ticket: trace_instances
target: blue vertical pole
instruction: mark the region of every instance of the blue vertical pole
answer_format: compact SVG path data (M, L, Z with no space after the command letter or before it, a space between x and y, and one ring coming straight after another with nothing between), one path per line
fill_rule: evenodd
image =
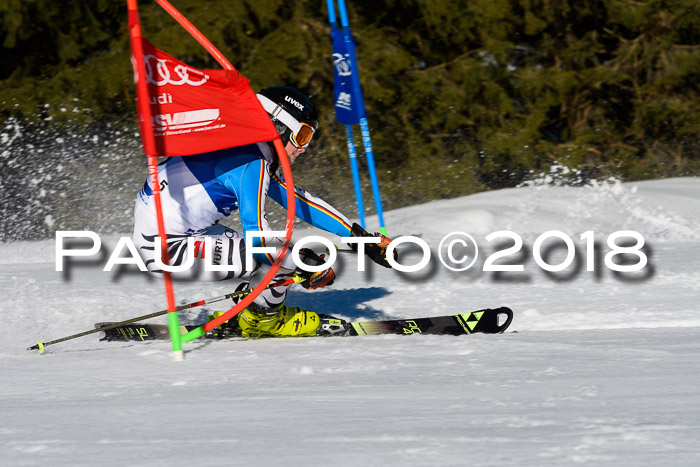
M384 223L381 199L372 148L367 118L364 116L360 118L360 122L363 139L363 143L371 181L376 210L380 227L380 231L383 235L387 235L387 231ZM352 39L344 0L338 0L338 7L344 38L346 43L351 43ZM330 12L333 5L333 0L327 0ZM361 91L358 83L358 95L361 100ZM332 18L335 19L335 14ZM355 63L353 65L357 68ZM358 73L356 68L355 72Z
M327 6L329 17L329 21L332 26L337 21L335 15L335 6L333 0L327 0Z
M360 120L365 155L367 159L368 167L373 193L376 210L382 235L387 235L387 231L384 223L381 199L375 167L368 123L367 118L363 117Z
M345 125L346 130L348 151L351 166L354 186L360 224L365 229L365 218L363 200L361 189L361 185L356 154L355 146L353 140L352 125Z
M347 17L347 13L344 0L338 0L338 8L341 20L341 25L344 29L345 28L349 27L349 22Z
M353 134L351 125L346 125L347 144L355 192L358 214L358 218L362 227L365 228L365 216L359 171L356 154L355 146L353 140ZM331 33L336 23L335 6L332 0L327 0L327 4L329 19L332 28ZM345 18L345 22L347 22L347 18Z

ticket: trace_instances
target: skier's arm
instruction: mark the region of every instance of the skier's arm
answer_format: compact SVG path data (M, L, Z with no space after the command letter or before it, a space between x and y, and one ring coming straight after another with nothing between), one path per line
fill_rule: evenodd
M333 233L342 237L346 237L351 235L352 223L347 217L328 203L321 199L310 194L302 189L295 187L295 212L296 216L317 228ZM287 186L285 182L275 174L271 178L268 195L279 204L286 208L287 206Z
M387 249L392 239L378 233L373 235L368 233L357 223L352 224L343 214L336 210L331 205L299 188L295 187L296 213L298 217L316 227L343 237L379 237L379 242L366 244L364 248L365 254L376 263L387 268L392 268L386 259ZM286 186L280 177L273 175L270 183L269 196L286 208ZM393 253L394 260L398 260L398 253L395 249ZM351 243L350 246L357 251L357 243Z

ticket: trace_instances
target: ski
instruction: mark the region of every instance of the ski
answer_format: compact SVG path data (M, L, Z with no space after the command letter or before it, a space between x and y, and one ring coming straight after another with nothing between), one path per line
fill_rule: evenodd
M349 331L348 335L415 334L458 335L466 335L474 333L496 334L504 332L510 324L513 318L513 311L506 307L502 307L495 309L486 309L454 315L412 319L403 319L380 321L354 322L348 323Z
M467 335L475 333L495 334L504 332L512 322L513 316L512 310L506 307L491 309L485 309L453 315L411 319L401 319L377 321L350 322L322 315L322 324L318 336L358 336L392 334L410 335L417 334L448 335ZM170 339L168 324L131 323L103 331L102 341L141 341ZM239 336L236 332L236 328L226 324L205 334L205 339L222 339ZM180 326L180 333L184 334L200 326L198 325ZM109 322L95 323L95 329L115 324Z

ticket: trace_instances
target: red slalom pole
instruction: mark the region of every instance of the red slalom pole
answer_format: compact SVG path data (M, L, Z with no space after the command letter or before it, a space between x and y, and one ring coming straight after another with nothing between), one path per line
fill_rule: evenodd
M284 147L278 137L273 142L287 186L292 188L287 190L287 216L285 229L286 233L285 238L270 269L258 286L254 289L239 303L230 309L223 315L206 325L215 327L228 320L243 309L262 293L277 273L288 250L292 235L295 215L295 206L296 202L291 167ZM199 42L221 65L224 69L231 71L236 70L206 37L166 0L155 0L163 8ZM132 41L132 46L135 57L138 73L142 78L136 85L142 85L142 89L147 93L140 29L136 0L127 0ZM189 341L198 336L193 337L188 334L188 339L180 340L177 312L169 314L169 325L175 360L182 360L184 356L180 343ZM145 125L149 134L149 141L144 140L144 149L148 148L148 142L155 151L155 141L150 123L150 108L147 99L141 99L146 106L148 113L142 113L140 123L143 132ZM159 187L156 183L153 190L157 214L159 218L159 233L161 225L162 213L160 209ZM174 308L174 297L169 273L166 278L166 294L168 298L169 310L171 299ZM157 164L151 170L152 176L157 182ZM168 259L167 254L167 242L160 242L165 251L164 260ZM149 155L149 168L152 161L148 151L145 152ZM163 232L160 238L166 238ZM155 154L152 159L157 162ZM168 260L163 262L168 265ZM141 101L138 108L141 109Z
M187 342L202 335L206 332L222 324L230 319L246 307L265 289L260 286L271 281L277 273L285 256L286 256L291 239L294 221L295 203L295 193L293 184L291 178L291 167L288 161L286 153L279 138L274 141L274 142L280 161L287 184L287 215L286 230L287 234L284 243L281 247L277 257L261 283L248 295L240 302L222 315L204 325L203 331L200 335L197 329L192 331L183 337L183 342Z
M151 123L151 110L148 98L148 85L146 78L141 30L137 4L137 0L127 0L131 47L134 66L137 102L141 139L148 162L149 177L154 198L159 236L161 240L161 257L164 264L169 265L170 261L161 200L160 186L158 178L158 153ZM164 270L163 274L171 331L171 338L175 360L183 360L183 355L179 332L173 332L179 329L172 279L170 272Z
M215 328L241 311L253 301L266 288L263 284L268 284L277 273L286 254L292 237L295 214L295 197L292 173L286 152L279 138L273 141L288 188L287 193L287 216L285 229L286 233L285 240L271 268L258 286L240 302L221 316L206 324L206 331ZM221 53L191 22L166 0L155 0L164 9L204 47L217 61L225 70L236 70ZM192 334L195 330L183 337L182 342L186 342L200 336ZM171 326L171 334L175 332Z
M235 69L227 59L191 22L166 0L156 0L156 2L165 10L203 46L225 70L233 70Z

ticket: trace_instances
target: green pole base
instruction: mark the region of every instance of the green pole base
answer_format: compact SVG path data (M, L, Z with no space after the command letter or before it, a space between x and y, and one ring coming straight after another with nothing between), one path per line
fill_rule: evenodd
M193 340L204 336L205 334L204 329L203 331L203 326L201 326L195 329L194 329L181 337L181 341L184 342L188 342Z
M168 321L173 350L175 352L182 350L179 321L177 312L168 312Z

